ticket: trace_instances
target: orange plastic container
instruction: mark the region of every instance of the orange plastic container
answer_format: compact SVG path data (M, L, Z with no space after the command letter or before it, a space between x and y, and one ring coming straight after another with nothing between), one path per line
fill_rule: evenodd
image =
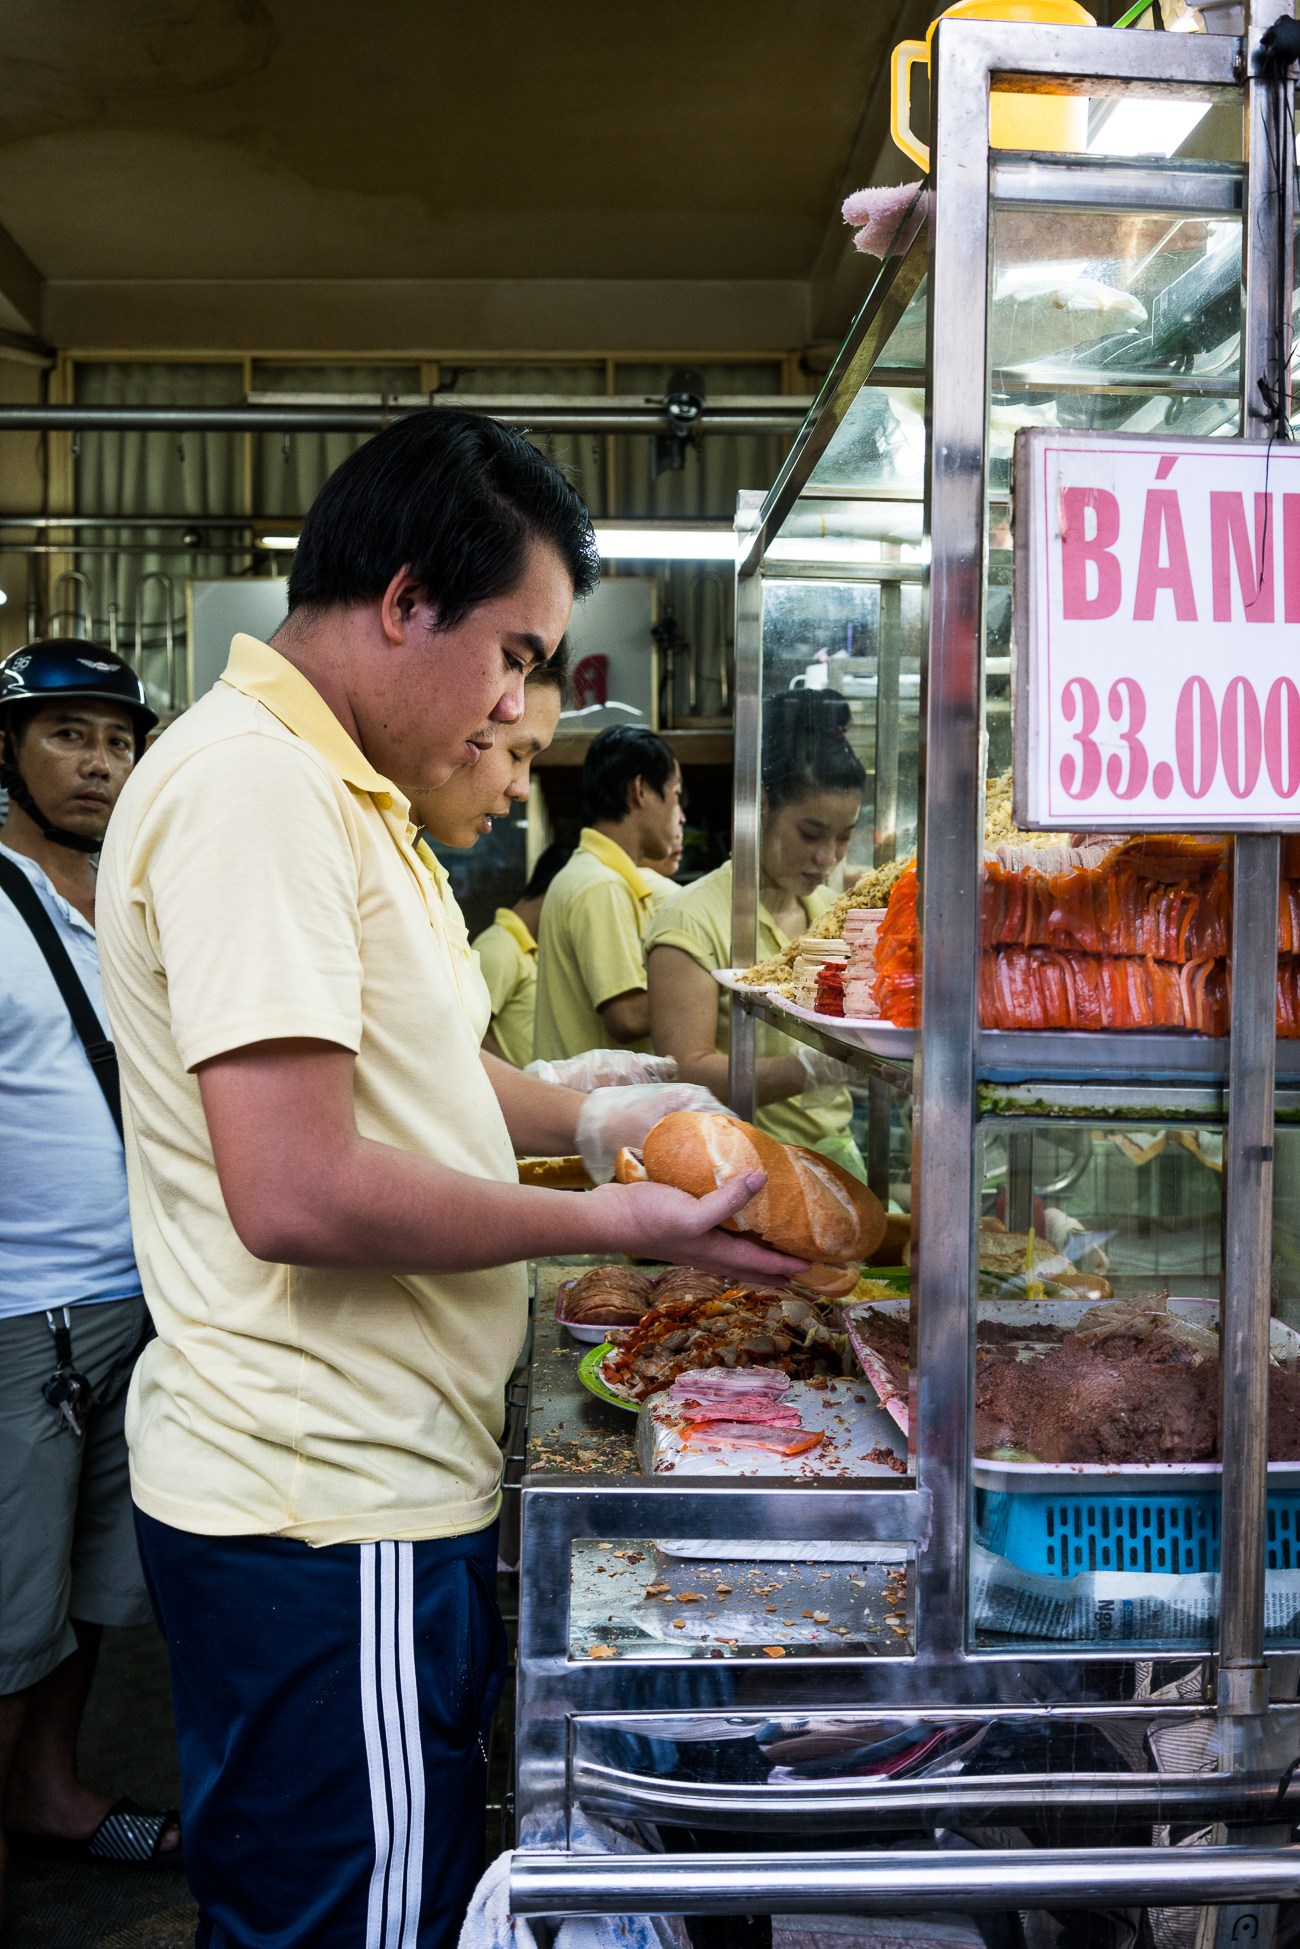
M1088 99L1081 97L993 92L990 104L990 143L993 148L1083 153L1087 140ZM958 0L938 18L1065 26L1096 26L1095 18L1074 0ZM903 41L892 52L891 135L897 146L925 172L930 168L929 148L913 134L910 124L910 86L913 67L923 62L928 69L936 19L924 41Z

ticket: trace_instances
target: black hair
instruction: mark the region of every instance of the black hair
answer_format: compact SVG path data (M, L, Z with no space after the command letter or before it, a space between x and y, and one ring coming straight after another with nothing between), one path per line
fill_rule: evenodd
M528 900L543 897L557 875L575 851L575 846L571 843L556 841L547 847L539 857L521 897Z
M570 649L567 636L562 639L548 662L535 664L526 677L526 686L552 687L559 691L562 709L570 703Z
M655 732L638 726L616 725L601 732L591 743L584 762L581 779L583 816L589 826L598 820L621 821L628 812L628 793L637 778L642 778L661 797L679 765L671 746Z
M763 699L761 777L769 812L776 812L786 804L797 803L822 790L863 795L866 773L846 737L851 720L851 706L837 691L788 688Z
M476 606L512 589L521 577L529 544L538 540L552 545L565 562L578 598L587 596L599 581L599 554L586 506L560 470L522 436L483 414L442 408L407 415L359 447L327 478L306 516L288 581L288 610L357 604L380 596L405 566L437 610L440 628L456 627Z

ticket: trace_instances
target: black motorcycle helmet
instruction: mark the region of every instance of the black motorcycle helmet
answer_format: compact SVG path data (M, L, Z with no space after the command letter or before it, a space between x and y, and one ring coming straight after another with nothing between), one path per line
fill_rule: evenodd
M75 697L92 698L126 705L135 725L137 760L143 753L149 731L159 719L148 703L142 682L122 659L103 646L81 638L50 638L27 644L0 664L0 726L4 726L0 784L37 825L43 836L71 849L89 853L99 852L102 841L55 827L38 807L18 770L16 747L10 736L13 706L26 704L44 705Z

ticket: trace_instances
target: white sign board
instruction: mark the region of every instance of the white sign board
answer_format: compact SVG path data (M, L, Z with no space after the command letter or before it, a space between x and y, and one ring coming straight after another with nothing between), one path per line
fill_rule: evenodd
M285 620L287 609L287 578L234 577L230 578L190 578L187 583L189 702L194 703L211 688L226 667L234 634L244 632L266 642Z
M1300 830L1300 446L1224 439L1180 439L1027 429L1016 436L1014 517L1015 633L1015 817L1025 830Z
M589 597L575 605L567 633L573 689L572 708L563 715L560 730L588 732L623 724L657 728L658 658L651 630L655 620L656 585L653 577L605 576Z

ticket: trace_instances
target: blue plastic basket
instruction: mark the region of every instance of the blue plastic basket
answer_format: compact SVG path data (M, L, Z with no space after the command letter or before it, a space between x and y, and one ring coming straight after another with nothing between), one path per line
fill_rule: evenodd
M1090 1571L1126 1571L1169 1575L1219 1571L1219 1492L1147 1494L1046 1493L975 1489L976 1527L985 1547L1029 1572L1066 1578ZM1278 1491L1269 1494L1267 1513L1267 1569L1300 1569L1300 1491Z

